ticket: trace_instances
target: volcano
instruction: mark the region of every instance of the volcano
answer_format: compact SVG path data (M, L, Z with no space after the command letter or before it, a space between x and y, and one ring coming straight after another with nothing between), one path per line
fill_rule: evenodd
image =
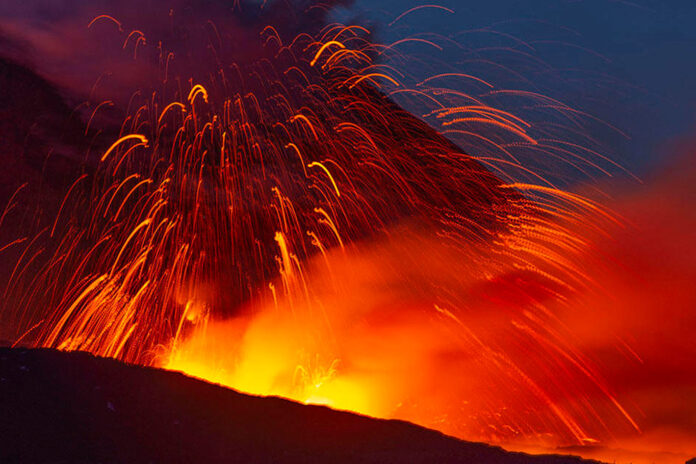
M3 457L14 461L281 461L572 462L575 458L533 457L460 441L442 434L528 452L580 451L582 455L613 461L606 447L632 446L649 433L649 448L679 447L664 462L681 462L692 455L694 423L680 401L693 397L693 341L671 351L661 342L689 328L693 266L681 239L690 216L661 205L661 229L647 247L622 234L623 218L602 202L602 180L622 170L604 151L594 117L540 93L533 83L509 87L500 75L473 77L465 36L410 32L406 20L412 15L452 11L431 4L406 11L390 24L402 37L386 44L370 24L334 23L350 1L285 0L37 1L0 4L0 84L11 92L0 97L0 155L5 166L0 182L0 336L16 347L47 348L59 351L5 351ZM654 268L641 283L627 268L645 269L638 251L670 242L650 264L674 255L669 269ZM635 385L649 386L662 372L673 375L668 402L655 390L634 395ZM672 294L677 273L685 283L669 312L653 296ZM676 327L656 338L640 329L658 317L661 328ZM331 410L323 406L368 416L408 421L433 430ZM462 62L441 62L445 48L464 57ZM579 174L592 192L567 187ZM182 372L220 387L156 369Z

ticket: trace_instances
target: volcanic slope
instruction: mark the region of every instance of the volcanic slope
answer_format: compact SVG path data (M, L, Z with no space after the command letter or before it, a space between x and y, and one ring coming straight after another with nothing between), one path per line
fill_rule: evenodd
M489 445L465 442L405 422L379 420L317 406L307 406L276 398L253 397L167 371L134 366L84 353L1 348L0 356L0 462L104 463L111 462L197 462L292 463L307 462L356 463L496 463L563 464L591 462L568 456L534 456L508 452Z

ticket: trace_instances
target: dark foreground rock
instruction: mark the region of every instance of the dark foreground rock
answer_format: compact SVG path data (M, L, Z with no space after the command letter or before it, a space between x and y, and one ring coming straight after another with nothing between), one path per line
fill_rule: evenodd
M301 462L356 463L413 463L580 464L588 461L566 456L534 456L506 452L499 448L461 441L405 422L378 420L317 406L305 406L281 399L253 397L167 371L133 366L83 353L63 353L50 350L0 349L0 462L101 463L190 463L297 463Z

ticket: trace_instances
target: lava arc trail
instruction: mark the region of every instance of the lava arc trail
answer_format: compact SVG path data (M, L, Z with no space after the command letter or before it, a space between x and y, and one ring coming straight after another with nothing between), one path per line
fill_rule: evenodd
M326 5L302 2L302 9L279 2L237 2L231 10L215 4L199 11L184 1L138 13L80 10L85 16L69 33L74 55L108 49L109 60L84 63L86 76L99 69L97 84L86 86L81 75L63 76L63 88L80 89L90 97L75 113L82 118L87 146L79 168L51 209L50 220L34 221L35 233L20 233L0 245L7 268L0 319L18 344L85 351L130 362L178 370L251 393L282 396L383 417L403 418L465 438L524 448L590 445L641 431L639 408L620 397L569 321L576 317L574 302L606 293L597 276L603 263L595 241L621 226L621 218L596 202L565 190L553 173L574 170L596 176L617 168L581 135L585 116L560 102L528 91L507 90L461 71L415 76L408 46L436 50L448 45L445 37L406 37L393 44L377 44L364 26L328 23ZM541 124L537 113L514 110L525 106L553 113L552 124ZM7 202L6 215L18 209L22 188ZM423 110L417 119L396 102ZM283 26L290 15L300 30Z

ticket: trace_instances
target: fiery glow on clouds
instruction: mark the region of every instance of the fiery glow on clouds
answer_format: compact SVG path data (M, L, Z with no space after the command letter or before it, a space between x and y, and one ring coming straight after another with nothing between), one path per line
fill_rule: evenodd
M206 320L164 357L163 366L256 394L276 395L376 416L408 420L464 438L499 443L514 449L546 452L572 443L574 431L585 447L569 447L572 452L615 462L683 462L693 451L696 381L692 367L696 349L692 334L696 297L688 288L693 279L693 245L687 224L694 222L694 215L684 214L689 180L671 175L635 194L624 194L613 205L626 224L602 227L602 234L576 223L578 236L593 237L577 258L601 285L565 296L544 279L501 268L496 276L481 277L479 264L456 253L427 229L413 224L392 230L388 238L329 253L294 271L301 275L302 287L246 311L244 316L224 321ZM615 409L614 401L620 401L635 419L628 419ZM541 304L554 315L544 320L535 313ZM543 412L559 411L554 427ZM589 416L578 414L576 407L585 408ZM450 300L441 302L443 288ZM519 388L528 381L536 388Z

